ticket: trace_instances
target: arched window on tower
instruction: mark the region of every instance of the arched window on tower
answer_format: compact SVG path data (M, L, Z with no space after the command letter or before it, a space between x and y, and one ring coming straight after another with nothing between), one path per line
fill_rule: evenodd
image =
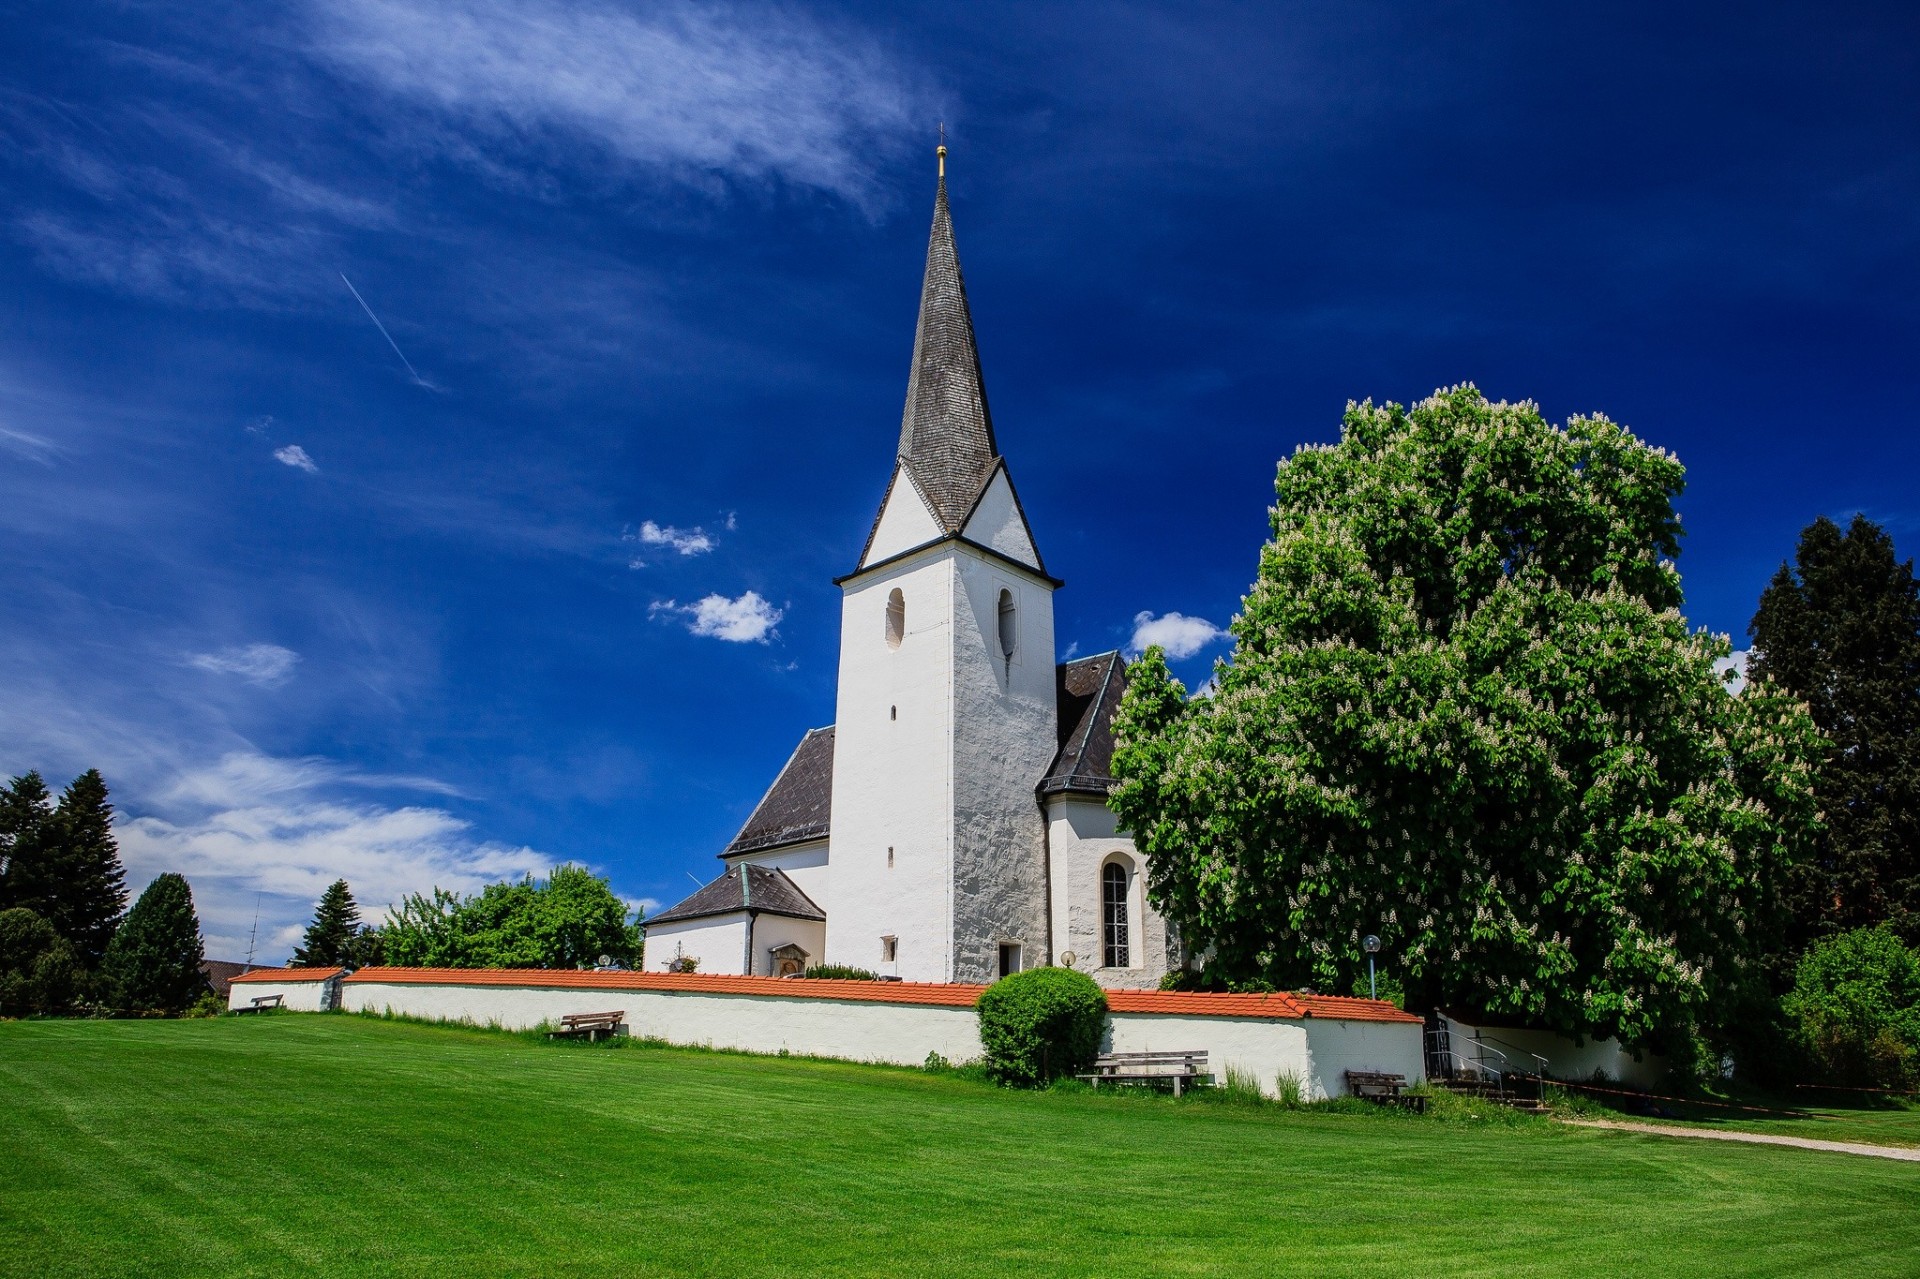
M1108 862L1102 869L1102 902L1104 929L1104 966L1110 968L1131 968L1131 959L1129 929L1128 870L1118 862Z
M1002 589L999 594L998 607L998 635L1002 656L1009 662L1015 650L1016 640L1016 614L1017 610L1013 594L1010 590Z
M889 595L886 610L885 634L887 646L891 649L897 649L903 640L905 629L905 612L904 597L900 588L894 588Z

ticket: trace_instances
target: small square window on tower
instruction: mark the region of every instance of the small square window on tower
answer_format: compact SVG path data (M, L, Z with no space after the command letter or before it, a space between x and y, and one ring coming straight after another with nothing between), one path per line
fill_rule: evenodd
M1022 946L1018 943L1003 943L999 944L999 975L1004 977L1020 971Z
M883 936L881 940L882 946L882 961L888 963L897 962L897 936Z

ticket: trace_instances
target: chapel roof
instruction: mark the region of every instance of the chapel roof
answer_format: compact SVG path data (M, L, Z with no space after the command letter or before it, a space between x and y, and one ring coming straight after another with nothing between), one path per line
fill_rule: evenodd
M825 913L782 870L750 864L729 866L726 872L671 908L649 917L644 921L648 925L750 911L813 920L825 921Z
M1116 651L1059 664L1056 669L1057 720L1060 743L1053 761L1038 787L1039 794L1080 793L1104 797L1112 786L1111 763L1114 746L1112 718L1126 686L1125 663Z
M824 838L829 834L835 731L832 725L808 731L740 831L720 855L725 857Z

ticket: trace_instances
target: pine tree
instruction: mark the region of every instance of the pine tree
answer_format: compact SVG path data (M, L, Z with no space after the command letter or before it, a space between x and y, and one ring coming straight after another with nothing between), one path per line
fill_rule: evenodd
M57 877L51 864L51 824L53 812L49 791L37 770L14 778L0 794L0 909L15 907L31 910L44 917L51 913L51 898Z
M346 880L340 879L333 882L324 892L316 907L316 913L306 932L302 945L294 953L290 962L296 966L333 967L343 964L350 958L360 919L358 910Z
M1912 560L1897 562L1891 537L1873 522L1857 514L1845 532L1824 515L1802 531L1792 565L1783 564L1763 594L1749 630L1754 646L1748 678L1783 688L1806 703L1829 744L1814 784L1826 824L1815 854L1795 887L1794 905L1799 944L1823 934L1888 923L1911 941L1920 941L1920 592Z
M57 876L49 918L86 968L98 967L126 906L124 874L112 828L112 808L104 781L97 769L90 769L66 787L50 824Z
M117 1005L124 1010L150 1010L177 1014L192 1005L208 987L202 968L203 946L189 885L182 875L164 872L145 888L108 946L103 968Z

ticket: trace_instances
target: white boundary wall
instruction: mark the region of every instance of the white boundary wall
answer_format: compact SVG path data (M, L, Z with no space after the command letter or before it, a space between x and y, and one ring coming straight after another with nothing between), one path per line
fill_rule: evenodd
M624 1010L629 1033L679 1044L920 1066L932 1052L958 1064L984 1055L972 1006L640 989L356 982L344 986L343 1005L348 1011L383 1012L522 1030L572 1014ZM1296 1020L1208 1015L1114 1012L1105 1048L1112 1051L1205 1050L1216 1077L1223 1078L1229 1065L1256 1078L1264 1092L1275 1095L1282 1072L1294 1074L1308 1100L1345 1095L1344 1070L1381 1070L1404 1074L1412 1082L1423 1077L1422 1027L1417 1023L1364 1022L1319 1018Z
M1477 1054L1472 1044L1484 1040L1487 1050L1480 1055L1495 1065L1501 1060L1494 1052L1502 1053L1515 1069L1532 1070L1537 1066L1528 1053L1536 1053L1547 1059L1546 1073L1554 1078L1577 1082L1594 1081L1597 1075L1613 1082L1651 1090L1662 1084L1669 1070L1665 1057L1644 1051L1639 1058L1613 1038L1590 1038L1578 1045L1572 1038L1548 1031L1508 1028L1482 1028L1445 1016L1453 1051L1471 1059Z
M329 987L341 979L336 977L319 980L258 981L233 982L230 987L229 1010L252 1010L254 999L277 994L282 996L282 1007L290 1010L306 1012L326 1011L330 1005Z

